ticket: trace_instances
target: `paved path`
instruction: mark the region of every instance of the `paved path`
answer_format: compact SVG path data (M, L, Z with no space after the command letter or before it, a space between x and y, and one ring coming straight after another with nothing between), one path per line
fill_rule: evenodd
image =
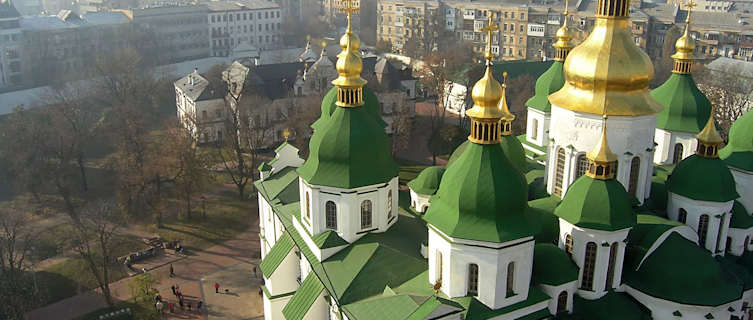
M212 273L221 269L241 263L258 263L258 259L253 261L251 258L259 255L258 219L255 213L255 206L250 206L252 219L250 229L240 234L236 238L201 251L193 253L189 252L186 259L175 261L173 265L176 274L175 278L168 278L169 265L165 265L150 271L157 274L162 281L158 286L164 298L172 296L170 286L176 284L188 288L192 286L200 289L199 282L203 275ZM29 320L65 320L72 319L99 309L104 308L106 304L101 294L95 291L86 292L33 311L27 314ZM132 298L128 284L134 278L126 278L111 284L110 288L114 298L124 300ZM182 315L176 319L191 319ZM252 273L248 276L253 277Z

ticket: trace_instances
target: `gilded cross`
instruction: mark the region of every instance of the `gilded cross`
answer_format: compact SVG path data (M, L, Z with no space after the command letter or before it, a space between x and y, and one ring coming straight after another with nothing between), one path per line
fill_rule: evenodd
M688 0L685 4L686 9L688 10L688 14L686 19L686 23L690 22L690 18L692 10L697 6L697 3L692 0Z
M342 6L339 11L345 12L347 16L347 20L348 26L347 28L348 32L351 32L351 24L352 14L357 12L361 9L355 5L354 4L355 0L339 0L342 2Z
M569 4L569 0L565 0L565 6L564 11L565 21L567 21L568 11Z
M488 22L487 26L484 27L480 30L488 32L487 33L487 45L485 58L490 61L493 57L491 53L492 40L492 36L493 32L499 30L499 26L493 24L493 14L490 13L488 17Z

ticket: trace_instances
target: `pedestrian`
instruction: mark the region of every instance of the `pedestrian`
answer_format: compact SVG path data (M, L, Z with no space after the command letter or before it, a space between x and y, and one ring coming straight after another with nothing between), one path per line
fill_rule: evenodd
M164 308L164 304L160 301L159 301L155 303L155 307L157 311L157 313L162 314L163 308Z
M182 292L178 291L178 297L179 299L183 299L183 295Z
M257 276L257 266L254 266L253 271L255 279Z
M174 277L175 276L174 269L172 264L170 264L170 277Z
M161 302L162 300L162 298L160 294L158 292L155 296L155 302Z
M200 313L202 312L203 300L202 302L201 300L197 302L197 312Z
M192 306L191 302L187 302L187 307L189 312L193 311L192 310Z
M261 297L263 293L263 291L261 287L260 286L258 292L258 293Z
M181 310L184 310L184 302L182 298L180 301L179 299L179 305L181 308Z
M174 313L174 307L173 303L170 302L168 305L170 313Z
M176 286L174 285L171 286L172 293L176 296L177 296L176 290Z
M219 293L219 287L220 287L219 283L216 282L214 285L214 286L216 293Z

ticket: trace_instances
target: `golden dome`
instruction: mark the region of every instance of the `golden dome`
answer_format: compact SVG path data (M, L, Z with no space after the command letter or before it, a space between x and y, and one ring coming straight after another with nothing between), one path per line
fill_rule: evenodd
M344 50L346 49L348 45L350 45L352 49L356 51L360 50L360 39L356 34L351 31L347 31L340 39L340 40L339 44L343 51Z
M503 115L502 119L509 122L513 121L515 119L515 115L510 112L506 100L506 80L507 72L503 72L504 81L501 85L502 90L501 97L498 104L498 108Z
M711 145L717 145L723 142L722 138L716 129L714 118L714 109L712 106L712 111L704 128L700 133L696 135L698 141L704 144Z
M593 31L584 41L570 52L565 61L564 68L566 81L563 88L549 96L549 101L553 105L577 112L623 116L638 116L658 113L663 107L649 95L648 86L654 74L653 66L647 54L635 45L630 29L630 21L627 15L609 16L597 14Z
M484 74L480 80L474 84L471 94L474 103L473 107L466 112L469 117L487 119L499 119L504 117L503 112L498 108L498 104L503 95L503 91L502 87L496 79L491 75L491 66L490 62L487 62L487 66Z
M674 60L692 60L698 58L695 53L696 46L695 41L690 35L690 20L692 9L696 5L691 0L686 6L688 10L688 14L685 21L686 25L682 36L675 42L676 53L671 56Z
M613 153L609 147L608 143L606 127L608 117L605 114L603 118L602 128L602 132L600 137L599 142L594 149L587 153L587 158L592 161L598 163L605 163L617 161L617 156Z

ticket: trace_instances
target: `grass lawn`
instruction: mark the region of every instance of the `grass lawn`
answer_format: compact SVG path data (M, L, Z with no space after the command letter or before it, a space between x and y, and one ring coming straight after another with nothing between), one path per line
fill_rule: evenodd
M147 302L134 303L133 301L125 301L116 303L114 307L103 308L77 318L73 320L99 320L99 316L112 312L116 312L122 309L130 308L131 314L129 315L125 314L119 317L108 318L108 320L156 320L160 318L156 313L155 309Z
M97 287L96 279L92 276L88 266L83 259L76 257L63 258L60 262L52 264L42 269L37 272L37 279L40 286L46 294L46 300L45 304L49 304ZM143 249L145 246L139 239L129 236L125 236L120 238L115 246L116 250L114 252L115 256L120 256L132 251ZM128 275L124 266L117 264L110 268L112 282L125 278Z

